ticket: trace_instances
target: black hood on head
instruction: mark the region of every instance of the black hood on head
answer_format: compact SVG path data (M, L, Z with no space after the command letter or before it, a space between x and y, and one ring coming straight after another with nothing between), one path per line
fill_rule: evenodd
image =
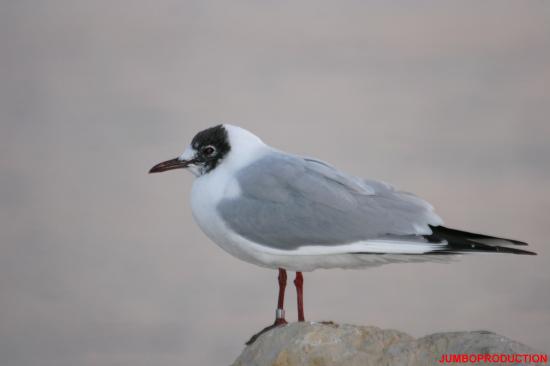
M218 164L227 154L230 151L231 147L229 143L228 132L222 124L206 129L196 134L191 143L191 147L197 151L197 156L200 162L202 162L206 173L215 168ZM210 146L216 148L216 154L211 157L206 156L202 154L202 149Z

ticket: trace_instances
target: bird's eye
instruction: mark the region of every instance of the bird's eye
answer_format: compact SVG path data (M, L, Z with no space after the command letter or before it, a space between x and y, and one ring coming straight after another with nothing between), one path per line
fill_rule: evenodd
M209 145L201 149L202 153L207 156L211 156L214 155L215 151L216 151L214 147Z

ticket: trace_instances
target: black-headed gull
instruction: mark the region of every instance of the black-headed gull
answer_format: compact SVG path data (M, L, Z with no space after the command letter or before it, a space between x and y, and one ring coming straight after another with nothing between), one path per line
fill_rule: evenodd
M154 166L150 174L184 167L196 176L191 192L191 205L194 218L206 235L227 252L240 259L260 266L279 270L279 294L274 327L286 323L283 307L287 270L295 271L298 305L298 321L304 321L302 287L303 281L302 272L322 268L360 268L398 262L425 261L440 261L454 254L476 252L496 252L518 254L536 254L515 247L525 242L472 233L444 227L441 219L427 202L410 193L402 192L383 182L358 178L343 172L324 162L283 152L267 145L259 138L247 130L233 125L223 124L199 132L181 156Z

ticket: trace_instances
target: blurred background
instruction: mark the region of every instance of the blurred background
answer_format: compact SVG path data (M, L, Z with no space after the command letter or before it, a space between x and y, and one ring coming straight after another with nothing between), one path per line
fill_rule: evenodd
M0 365L14 366L230 364L240 352L249 336L273 321L276 298L276 272L249 265L229 256L205 237L193 221L188 201L193 177L184 171L151 176L146 173L153 164L180 154L197 131L224 121L246 127L277 148L323 159L354 175L384 180L431 201L448 226L526 240L539 256L486 255L468 256L453 264L401 264L360 271L319 271L305 274L306 318L395 328L417 336L446 331L487 329L547 352L550 348L550 261L547 253L550 230L550 2L538 1L338 1L221 2L168 0L148 1L6 0L0 4ZM294 288L290 286L287 297L288 319L296 319Z

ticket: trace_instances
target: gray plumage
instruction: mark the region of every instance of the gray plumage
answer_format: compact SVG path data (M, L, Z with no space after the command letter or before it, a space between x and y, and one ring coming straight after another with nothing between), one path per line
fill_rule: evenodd
M341 245L359 241L378 239L423 240L419 235L432 234L429 225L440 225L441 221L427 202L409 193L398 191L386 183L370 180L365 180L342 173L324 162L274 151L236 173L236 178L241 189L239 197L223 199L216 207L222 218L230 228L242 236L254 242L277 249L290 250L309 245Z

